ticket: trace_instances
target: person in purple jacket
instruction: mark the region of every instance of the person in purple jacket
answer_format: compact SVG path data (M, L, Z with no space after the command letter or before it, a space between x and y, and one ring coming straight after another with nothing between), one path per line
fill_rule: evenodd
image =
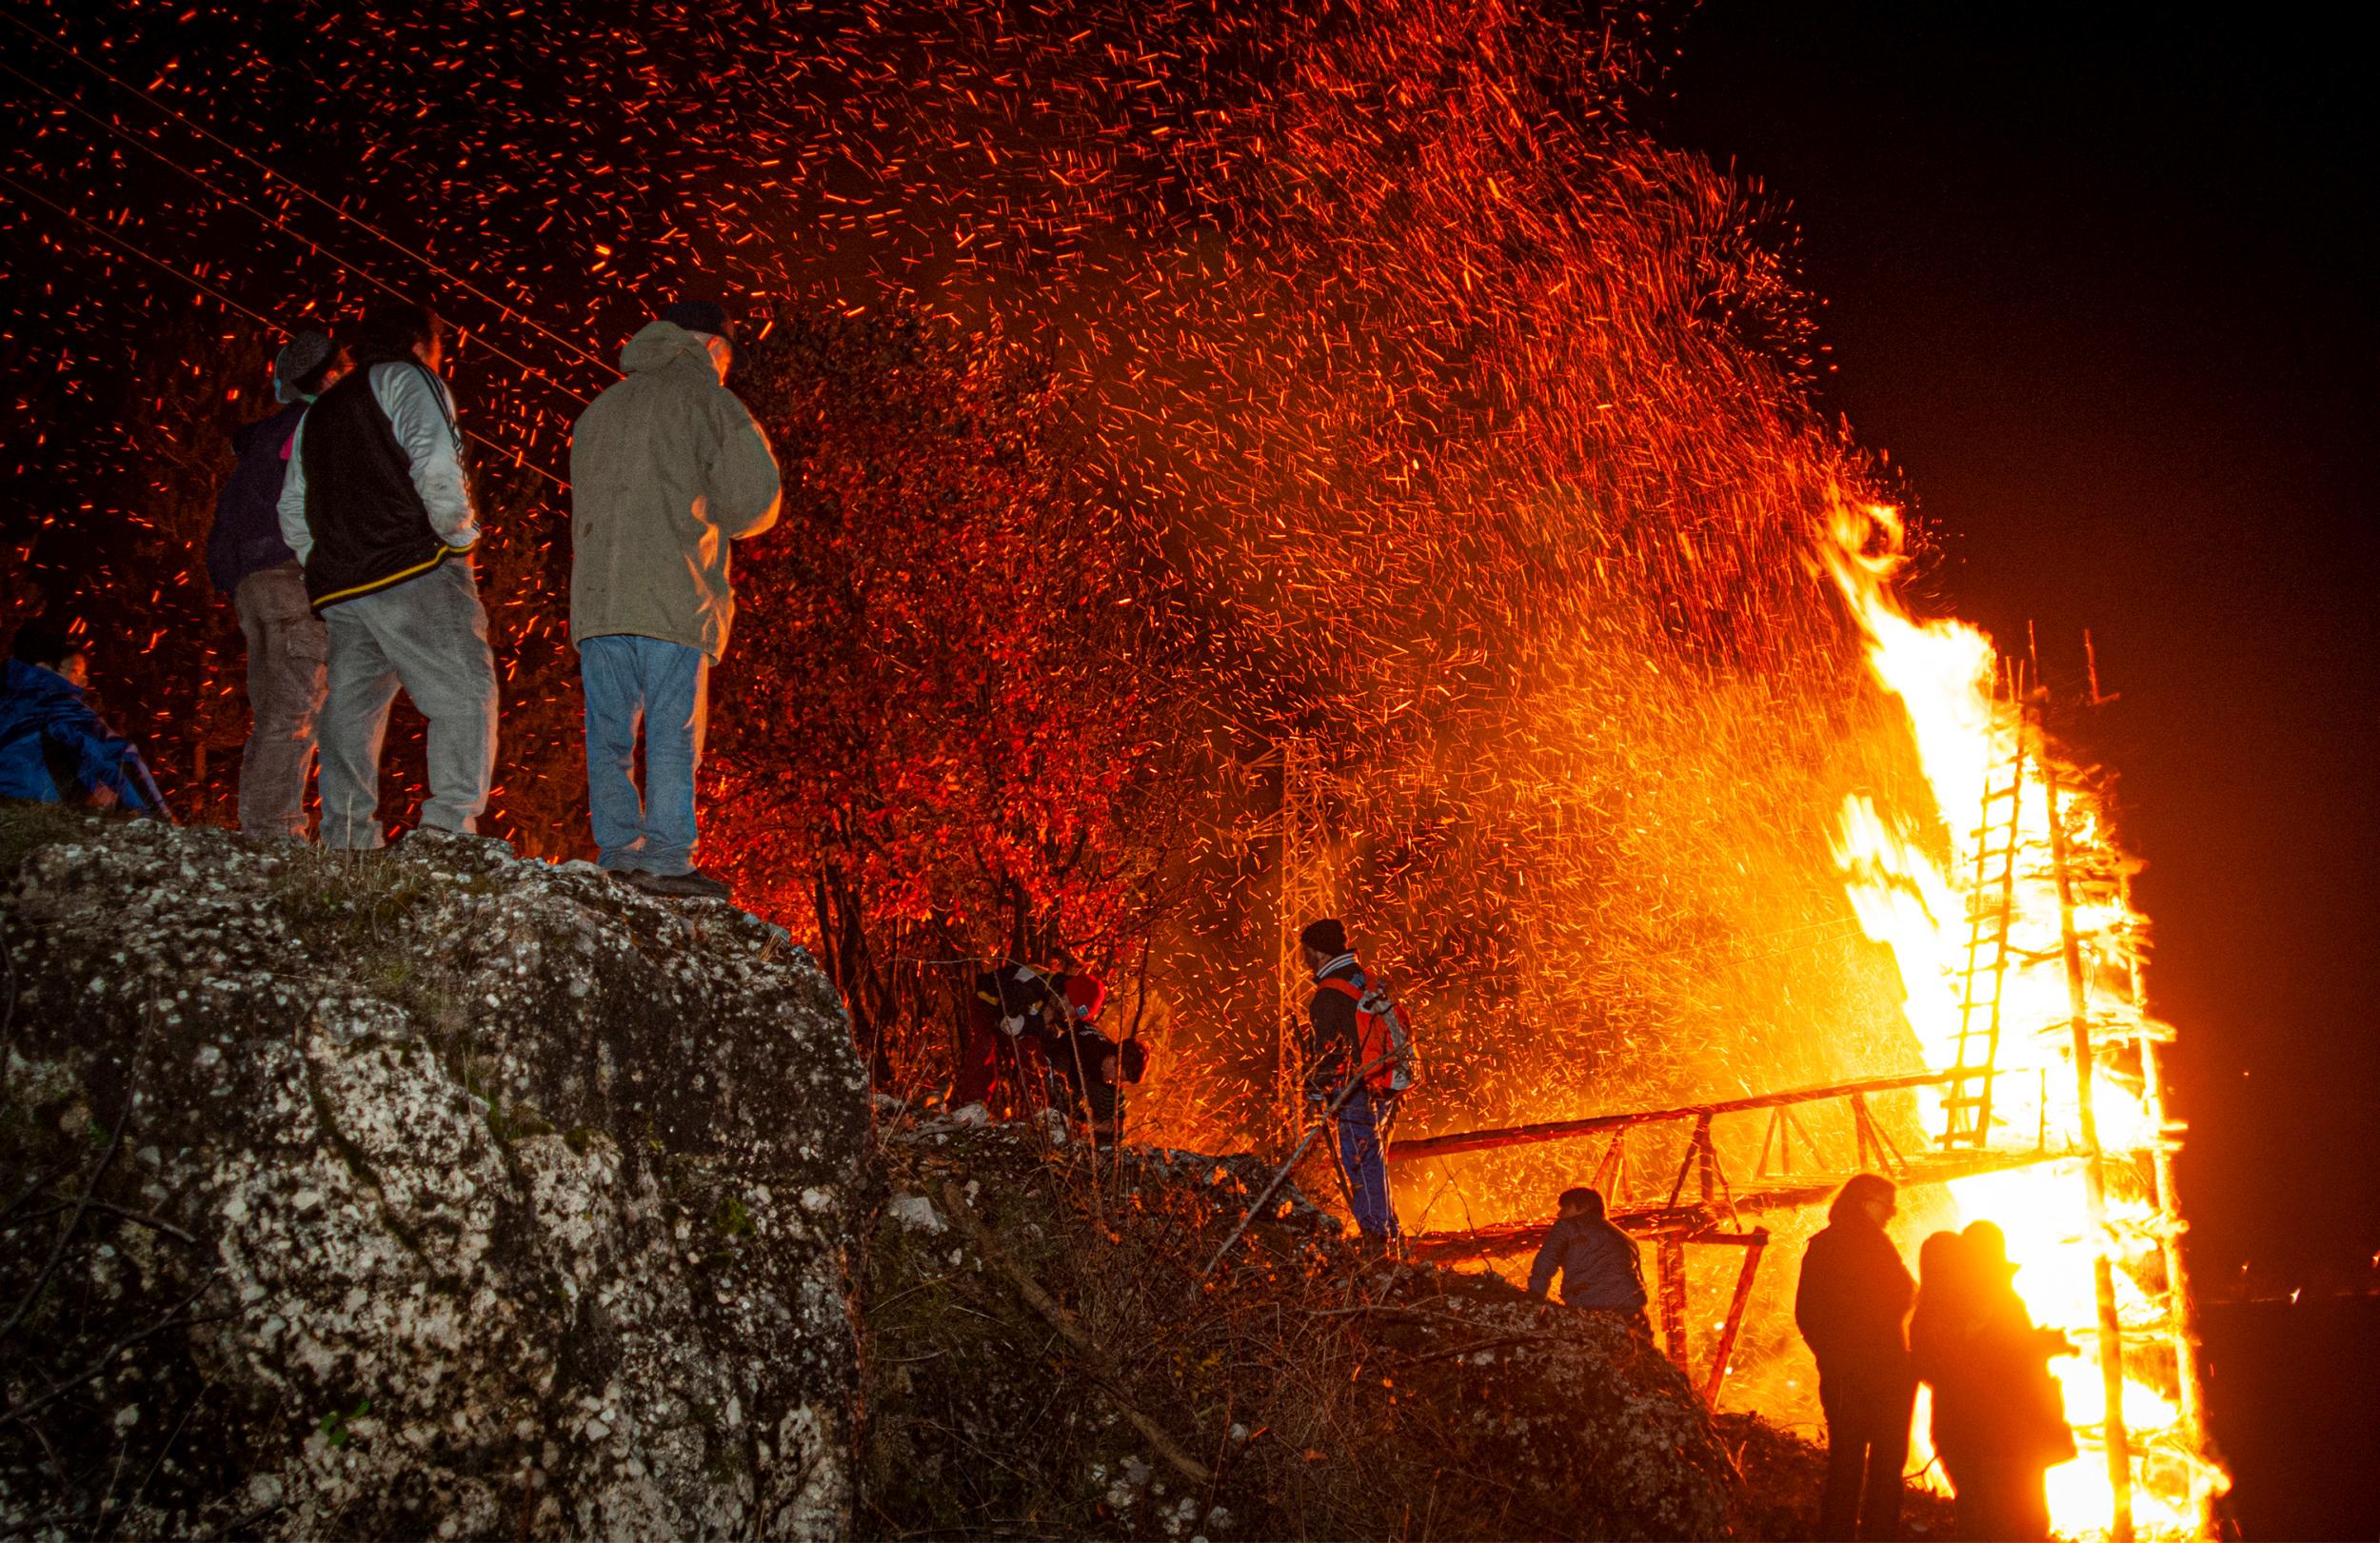
M328 644L326 623L309 607L301 564L282 534L278 507L297 426L308 405L347 373L346 352L322 331L300 330L273 360L271 381L279 410L233 434L235 465L220 492L206 552L209 576L217 591L233 602L248 647L247 683L251 718L239 781L239 826L251 839L307 840L306 787L315 762L317 721L327 694Z

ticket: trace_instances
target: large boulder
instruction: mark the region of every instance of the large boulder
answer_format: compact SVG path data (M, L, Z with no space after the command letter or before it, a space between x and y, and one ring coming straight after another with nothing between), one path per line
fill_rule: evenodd
M0 931L10 966L0 1161L0 1533L485 1536L842 1535L850 1530L858 1367L852 1300L865 1211L866 1088L836 994L784 935L721 902L656 902L581 865L516 861L497 843L430 835L368 857L245 843L221 832L15 809L0 815Z

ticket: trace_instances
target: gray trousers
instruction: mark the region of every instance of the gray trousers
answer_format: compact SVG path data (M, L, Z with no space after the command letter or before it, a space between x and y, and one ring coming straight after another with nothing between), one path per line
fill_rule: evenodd
M247 684L252 722L244 752L238 793L240 828L248 837L305 840L308 831L304 794L316 754L316 722L327 693L327 628L309 608L300 565L293 562L249 575L240 583L233 598L248 651Z
M373 848L384 844L376 811L380 758L390 710L400 685L427 722L427 796L421 812L422 826L470 834L487 801L493 772L498 711L497 677L473 567L467 559L452 558L427 573L389 588L335 604L325 612L329 640L328 693L320 726L323 843L333 848Z

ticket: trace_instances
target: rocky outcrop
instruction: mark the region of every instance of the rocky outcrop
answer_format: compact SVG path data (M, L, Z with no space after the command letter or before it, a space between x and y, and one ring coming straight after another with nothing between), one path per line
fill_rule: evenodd
M888 1194L871 1246L864 1301L869 1344L862 1521L874 1533L949 1535L1008 1527L1031 1533L1209 1540L1289 1537L1721 1537L1747 1531L1742 1482L1700 1399L1644 1334L1616 1317L1549 1307L1494 1277L1393 1263L1342 1239L1338 1223L1289 1190L1228 1250L1225 1239L1270 1175L1259 1160L1140 1149L1098 1154L1029 1126L982 1128L888 1114L879 1124Z
M865 1082L834 992L783 935L720 902L656 902L579 865L517 861L492 841L419 836L377 857L246 844L224 833L19 810L0 814L0 929L10 968L0 1141L0 1533L340 1536L844 1535L851 1528L857 1357L851 1297L864 1212Z

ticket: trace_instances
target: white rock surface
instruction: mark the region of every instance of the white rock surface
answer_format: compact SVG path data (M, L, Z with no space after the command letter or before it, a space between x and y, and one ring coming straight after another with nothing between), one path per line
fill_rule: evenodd
M864 1197L865 1080L832 988L783 934L720 902L659 902L585 867L515 861L499 844L433 837L344 864L321 853L246 845L220 832L98 821L30 856L0 911L14 983L0 1160L70 1204L88 1180L114 1212L86 1212L57 1251L59 1269L4 1351L10 1405L96 1360L100 1375L0 1435L0 1533L339 1536L843 1536L850 1531L856 1355L850 1302ZM65 1217L11 1233L0 1261L0 1318L30 1293Z

